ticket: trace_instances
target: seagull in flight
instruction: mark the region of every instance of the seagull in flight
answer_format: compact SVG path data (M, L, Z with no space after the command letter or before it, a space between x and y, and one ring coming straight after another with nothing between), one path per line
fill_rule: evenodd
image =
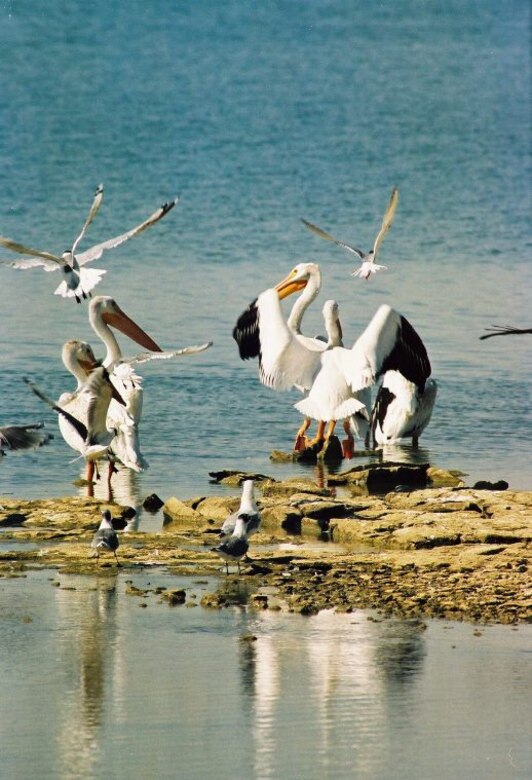
M337 245L358 256L362 262L361 266L354 271L352 275L362 278L367 280L372 273L376 273L379 270L385 270L387 266L377 264L376 259L382 242L386 234L392 225L395 213L399 200L399 193L398 188L394 187L392 191L388 205L385 212L381 227L375 241L372 249L366 254L361 250L348 244L338 240L328 233L305 219L301 220L309 230L324 239L332 242Z
M31 256L17 261L0 259L0 263L21 270L40 268L48 272L61 270L62 281L53 294L68 298L74 297L78 303L90 296L92 290L100 281L106 270L85 267L87 263L99 259L106 250L115 248L152 226L167 214L178 201L178 196L173 200L163 204L150 216L144 221L130 230L115 237L95 245L81 253L77 253L77 249L87 230L99 211L103 198L103 185L100 184L95 193L92 205L82 228L71 247L59 256L46 251L37 250L0 235L0 245L14 252Z
M54 438L52 434L45 432L40 432L45 423L39 423L24 425L13 425L0 427L0 458L5 454L4 449L13 451L30 449L39 447L44 445Z

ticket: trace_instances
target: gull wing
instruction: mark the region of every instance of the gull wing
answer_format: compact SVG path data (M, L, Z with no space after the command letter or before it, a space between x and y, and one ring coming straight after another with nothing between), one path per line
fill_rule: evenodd
M380 230L375 240L373 250L373 259L375 259L378 253L381 244L386 234L392 225L396 209L399 202L399 192L397 187L393 187L388 205L385 212Z
M115 248L131 238L139 234L156 223L166 215L175 205L179 199L177 196L174 200L164 204L155 211L150 217L140 224L128 231L120 235L99 244L95 245L82 253L78 254L76 258L80 266L96 259L100 258L104 251Z
M97 214L103 200L103 184L101 184L97 187L89 213L83 226L79 234L72 245L72 255L74 255L78 245L84 236L86 231Z
M34 424L6 426L0 428L0 447L6 447L13 451L27 449L44 445L55 437L50 433L40 431L44 426L44 422Z
M14 241L11 239L0 235L0 245L12 251L20 254L29 255L35 258L40 258L40 261L27 259L20 261L6 261L2 260L1 262L12 266L12 267L25 269L28 268L44 266L46 270L55 270L63 263L62 258L56 256L50 253L34 249Z
M23 381L28 385L37 397L38 397L60 415L62 416L72 425L83 440L87 439L87 429L85 425L75 417L50 399L30 380L26 377L23 377Z
M336 239L330 234L305 219L302 219L303 224L312 232L324 239L330 241L335 244L358 256L360 259L364 259L365 255L362 251L356 248Z
M164 360L171 359L175 357L201 353L212 346L213 342L212 341L199 345L194 345L185 347L174 351L148 352L141 353L132 358L128 358L122 361L131 364L140 364L154 360Z

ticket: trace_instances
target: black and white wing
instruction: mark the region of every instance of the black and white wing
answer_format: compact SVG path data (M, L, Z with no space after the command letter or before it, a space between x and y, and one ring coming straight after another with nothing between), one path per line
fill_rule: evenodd
M22 450L39 447L44 445L54 438L52 434L47 432L43 432L44 422L34 424L6 426L0 427L0 449L5 448L13 451Z
M130 230L120 235L96 245L77 255L77 260L80 266L99 258L100 258L104 251L115 248L131 238L139 234L156 223L166 215L175 205L179 199L177 196L173 201L165 203L143 222Z

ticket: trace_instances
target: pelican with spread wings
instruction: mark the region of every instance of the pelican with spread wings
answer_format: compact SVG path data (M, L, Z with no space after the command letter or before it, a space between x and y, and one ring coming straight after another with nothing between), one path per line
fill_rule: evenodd
M103 185L100 184L96 190L92 204L84 224L73 245L60 256L44 251L31 248L4 236L0 236L0 245L11 251L30 256L20 260L0 260L2 264L21 270L40 268L48 272L61 270L62 281L55 291L56 295L68 298L74 297L78 303L91 295L91 291L101 280L106 271L101 269L87 268L86 264L100 258L105 251L115 248L155 224L169 212L178 201L178 198L163 204L147 219L132 229L115 237L95 245L81 253L77 253L77 249L91 223L99 211L103 198Z
M392 225L395 213L399 200L399 193L398 188L394 187L392 191L390 199L384 215L381 227L375 241L372 249L367 253L357 248L338 240L328 233L307 220L303 219L302 220L306 227L312 232L324 239L332 242L337 245L358 256L362 262L361 266L354 271L353 275L367 280L372 273L376 273L379 270L386 270L386 266L377 264L376 260L380 247L385 236Z

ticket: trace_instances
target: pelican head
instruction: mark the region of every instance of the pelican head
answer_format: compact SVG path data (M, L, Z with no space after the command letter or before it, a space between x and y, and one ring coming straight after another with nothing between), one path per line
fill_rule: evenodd
M97 333L100 332L102 324L116 329L149 351L160 352L163 350L151 339L151 337L143 330L124 312L113 298L109 296L97 296L92 299L89 306L89 319L93 328Z
M321 284L321 274L319 266L315 263L298 263L290 272L275 288L281 300L296 292L303 290L312 279L312 287L318 290Z
M62 359L65 366L70 367L74 363L80 366L87 376L92 370L100 365L94 354L91 346L86 342L73 339L68 341L63 345L62 352Z

